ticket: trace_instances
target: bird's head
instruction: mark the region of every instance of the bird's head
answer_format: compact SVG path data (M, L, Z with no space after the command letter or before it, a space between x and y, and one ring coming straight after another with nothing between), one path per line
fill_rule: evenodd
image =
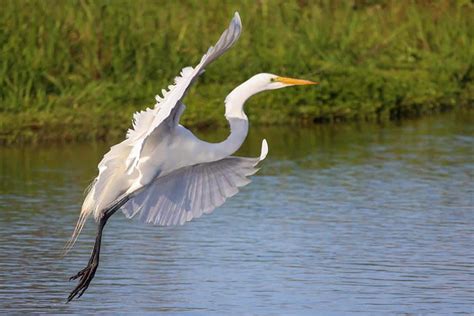
M307 80L284 77L267 73L261 73L256 75L255 75L234 89L226 98L226 117L242 117L247 118L243 112L243 104L248 98L258 93L265 91L278 89L298 85L315 85L319 83Z
M261 73L252 77L251 80L255 86L259 88L260 91L272 90L277 89L298 85L314 85L320 83L307 80L285 77L267 73Z

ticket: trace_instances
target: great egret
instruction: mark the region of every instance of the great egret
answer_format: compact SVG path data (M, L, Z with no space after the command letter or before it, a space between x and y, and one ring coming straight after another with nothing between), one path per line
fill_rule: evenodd
M239 188L249 183L248 177L257 171L256 165L266 157L268 150L267 143L263 139L260 157L256 158L247 158L231 156L241 145L247 136L248 128L248 119L243 110L244 102L253 95L260 92L296 85L318 84L311 81L283 77L266 73L257 74L233 90L225 99L225 116L229 123L231 131L230 135L225 141L218 143L208 143L199 139L190 131L178 123L185 106L181 101L189 88L203 72L206 67L230 48L240 36L242 27L239 14L236 12L228 28L221 36L215 46L210 48L195 68L185 67L175 79L175 84L162 91L163 97L156 96L157 103L154 108L135 113L133 119L133 127L128 130L125 140L111 148L98 165L99 173L92 183L82 206L80 215L72 236L66 247L66 252L72 247L87 219L92 213L99 224L95 244L88 265L70 279L80 278L79 283L69 295L68 302L77 296L78 299L85 292L94 276L98 267L102 232L107 220L120 208L128 218L137 217L140 221L160 225L171 225L182 224L205 213L211 212L228 198L236 194Z

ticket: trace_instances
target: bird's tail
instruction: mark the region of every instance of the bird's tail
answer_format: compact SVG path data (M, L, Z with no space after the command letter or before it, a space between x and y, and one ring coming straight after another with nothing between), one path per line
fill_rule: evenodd
M94 186L96 182L96 178L85 190L86 197L83 204L81 210L79 217L72 235L65 245L62 252L62 256L67 255L74 245L78 238L84 226L87 219L92 212L94 206L93 203L93 198Z
M72 235L68 241L67 242L63 249L62 256L63 256L67 255L70 250L71 250L78 238L81 232L90 213L86 212L81 212Z

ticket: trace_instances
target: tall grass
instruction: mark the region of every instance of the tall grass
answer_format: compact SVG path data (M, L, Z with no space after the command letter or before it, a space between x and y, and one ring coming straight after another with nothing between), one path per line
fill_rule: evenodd
M247 108L251 121L267 124L287 122L313 122L352 119L384 119L423 113L473 103L474 97L474 6L468 1L304 1L197 1L105 0L97 1L75 0L65 1L1 0L0 25L0 139L11 141L50 137L83 138L109 137L128 127L132 111L155 104L153 96L170 83L184 65L194 65L227 25L234 11L240 11L244 27L242 36L236 47L211 66L188 97L185 123L193 125L224 124L222 99L235 86L257 72L268 72L317 80L322 84L317 88L297 88L260 95L251 100Z

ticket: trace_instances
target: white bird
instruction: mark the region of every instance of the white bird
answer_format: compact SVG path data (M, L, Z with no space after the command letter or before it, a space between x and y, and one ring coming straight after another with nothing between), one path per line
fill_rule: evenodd
M296 85L318 84L311 81L289 78L266 73L257 74L233 90L225 100L225 116L229 123L231 132L227 139L219 143L210 143L200 140L190 131L178 123L186 107L181 101L189 88L203 72L206 67L234 45L241 33L242 26L239 14L236 12L228 28L221 36L215 46L211 46L196 67L184 67L168 91L164 90L162 97L156 96L157 103L154 108L135 113L133 119L133 127L128 130L125 140L111 148L98 165L99 173L90 186L89 191L83 203L78 221L72 236L66 248L66 252L73 246L88 217L92 214L98 223L97 238L88 265L70 279L80 279L78 284L68 297L68 301L80 296L85 292L94 276L98 266L102 231L109 217L120 208L127 218L135 217L144 222L159 225L177 225L211 212L228 198L236 194L239 188L249 183L248 177L257 171L256 165L265 158L268 152L267 142L263 139L260 157L254 158L230 156L239 149L247 136L249 125L243 106L248 98L260 92Z

